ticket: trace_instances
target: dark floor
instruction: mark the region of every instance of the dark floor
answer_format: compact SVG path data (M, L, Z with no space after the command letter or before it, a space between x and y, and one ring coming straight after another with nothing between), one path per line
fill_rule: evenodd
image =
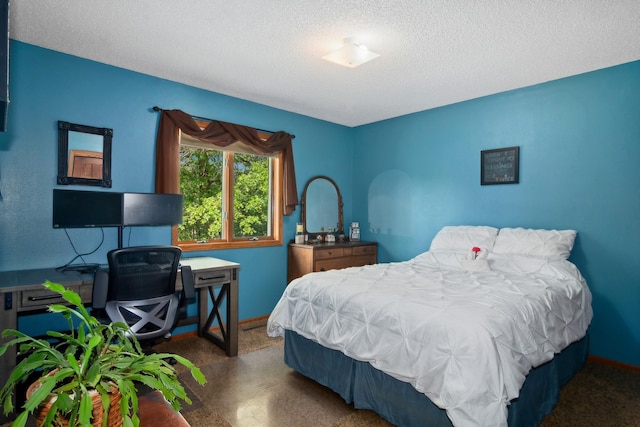
M206 385L200 386L180 366L181 377L194 403L183 406L182 413L192 427L210 427L229 426L242 427L273 426L364 427L391 426L373 412L355 409L346 403L336 394L288 368L283 361L283 340L267 337L263 323L242 326L239 338L239 356L227 358L223 351L205 339L194 337L174 340L157 346L156 350L177 353L188 358L200 367L208 380ZM640 374L590 361L563 389L559 402L554 411L543 420L541 427L590 426L640 426Z
M357 410L347 404L336 394L288 368L283 361L283 340L267 338L264 326L258 324L254 328L246 327L240 333L240 355L235 358L226 358L222 351L212 346L206 341L195 337L162 345L181 352L201 367L210 382L202 388L189 378L185 378L185 383L195 397L193 406L183 409L183 414L193 427L218 426L316 426L339 427L391 426L372 411ZM640 426L640 374L589 360L579 373L562 389L560 400L554 411L543 420L541 427L589 426L604 427Z
M244 325L239 335L239 357L227 358L222 351L206 340L194 337L163 344L155 348L162 351L178 352L200 366L208 381L207 385L199 386L186 371L180 375L190 394L194 404L183 408L182 413L192 427L211 427L226 426L245 427L268 426L333 426L340 427L371 426L392 426L372 412L357 410L347 404L335 393L288 368L283 361L283 339L266 337L264 323L259 323L254 327Z

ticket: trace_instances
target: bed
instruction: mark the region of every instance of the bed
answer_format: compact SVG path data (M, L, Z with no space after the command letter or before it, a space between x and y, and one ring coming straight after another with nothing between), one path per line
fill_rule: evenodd
M436 233L429 250L410 260L308 274L290 283L268 320L267 329L269 336L285 336L285 362L295 370L334 390L355 407L371 409L395 425L466 426L534 426L554 407L560 387L584 364L588 347L587 330L592 318L591 293L577 267L568 260L576 235L574 230L540 230L478 226L448 226Z

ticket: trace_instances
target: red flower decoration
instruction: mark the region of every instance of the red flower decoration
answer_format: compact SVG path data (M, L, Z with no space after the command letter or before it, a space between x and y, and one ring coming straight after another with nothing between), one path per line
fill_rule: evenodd
M478 255L478 251L479 252L482 250L478 247L474 247L473 246L472 251L474 255L474 259L476 259Z

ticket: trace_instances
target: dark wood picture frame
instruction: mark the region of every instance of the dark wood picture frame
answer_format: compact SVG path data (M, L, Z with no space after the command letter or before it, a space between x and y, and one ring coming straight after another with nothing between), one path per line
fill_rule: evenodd
M519 183L519 146L510 147L495 149L481 151L481 185L512 184Z

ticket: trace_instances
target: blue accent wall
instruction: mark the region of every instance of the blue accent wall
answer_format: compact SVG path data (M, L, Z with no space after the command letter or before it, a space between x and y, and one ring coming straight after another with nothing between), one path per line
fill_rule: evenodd
M354 131L354 184L353 217L361 222L362 239L379 241L379 261L405 260L427 250L433 237L442 226L462 224L578 230L578 237L570 259L581 269L593 294L594 319L591 328L591 354L640 366L640 174L640 61L358 127ZM520 146L520 184L480 186L480 150Z
M168 109L181 109L191 114L271 130L283 130L296 135L294 149L298 187L300 194L307 179L315 175L328 174L336 181L348 201L352 196L351 167L352 129L342 126L154 77L91 61L11 40L10 96L8 131L0 135L0 271L61 266L72 260L75 254L64 230L52 228L52 193L54 188L89 190L100 190L100 187L57 186L57 120L113 129L112 175L113 187L104 191L127 192L154 192L155 141L159 117L151 108L156 105ZM287 245L278 247L191 252L184 256L212 256L240 263L239 316L241 320L269 314L286 287L287 267ZM77 250L83 254L100 247L95 253L84 257L89 263L106 263L106 251L117 247L117 228L104 228L104 243L100 246L102 235L99 229L67 229ZM124 245L171 244L170 227L134 227L125 229ZM299 207L292 216L284 218L285 240L293 238L300 213ZM36 327L29 316L21 319L21 327ZM346 207L345 216L350 215L350 207Z
M103 191L153 192L155 144L158 116L150 107L182 109L190 114L296 134L294 149L299 194L307 180L316 175L328 175L336 181L343 195L345 223L360 220L363 240L378 240L380 262L405 260L427 249L435 233L444 225L485 224L498 227L571 228L579 232L571 260L580 267L592 290L595 316L591 329L591 354L640 366L640 258L636 245L640 237L640 61L358 127L351 128L49 50L12 40L8 131L0 135L0 271L61 266L76 256L63 230L51 228L52 188L96 189L91 187L57 186L57 120L113 129L112 188ZM213 256L240 263L240 320L269 314L286 285L286 245L282 247L193 252L186 256ZM480 186L480 150L513 146L520 146L520 184ZM169 227L138 227L125 232L125 245L170 243ZM102 238L99 230L67 230L80 253L98 248ZM85 257L87 262L104 263L106 252L117 245L116 229L105 229L105 240L95 253ZM293 237L300 210L284 220L286 240ZM21 328L46 328L39 316L21 318Z

